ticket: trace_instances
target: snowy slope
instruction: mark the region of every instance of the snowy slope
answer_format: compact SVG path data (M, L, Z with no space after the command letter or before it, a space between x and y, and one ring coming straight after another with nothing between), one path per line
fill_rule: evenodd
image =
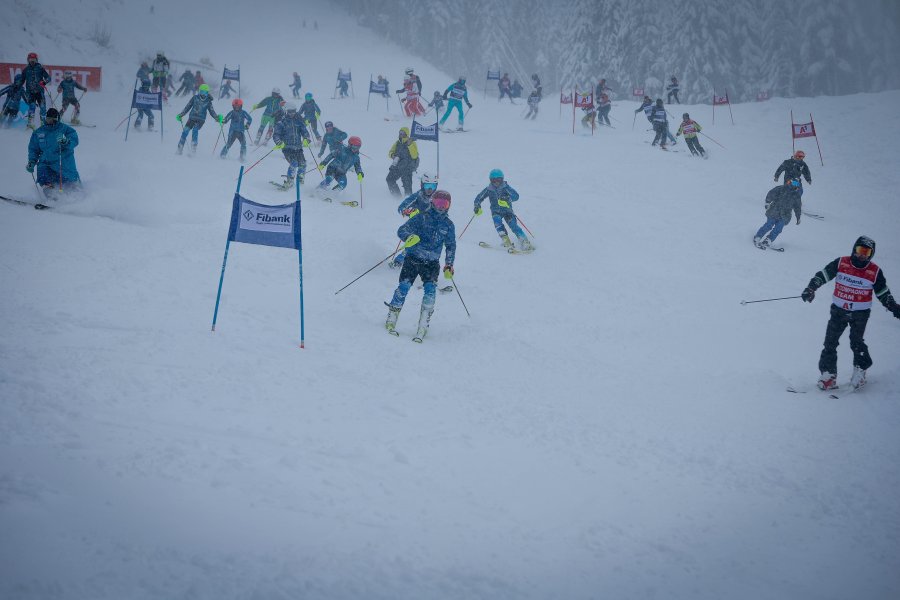
M442 138L440 184L454 195L452 216L461 232L490 169L499 166L523 196L516 208L535 235L536 253L520 257L478 248L477 241L498 241L486 214L476 219L460 242L455 270L471 319L455 295L441 295L424 345L410 343L421 293L413 290L400 319L400 339L385 335L382 324L398 273L382 266L337 296L336 291L393 250L400 219L383 180L399 121L396 108L365 110L364 77L383 72L397 89L404 66L416 66L429 93L453 79L315 7L240 12L241 36L193 36L191 26L225 32L237 19L226 11L156 3L153 16L122 3L84 3L101 9L52 17L86 32L98 11L114 26L113 51L96 52L84 41L3 30L7 60L36 47L51 65L71 55L102 64L112 83L84 100L81 144L75 153L90 197L50 212L0 204L0 598L889 598L900 594L900 445L896 434L900 421L900 324L877 306L866 336L875 361L867 389L837 401L815 392L787 395L785 385L812 385L828 313L829 285L810 307L798 300L740 306L740 300L798 295L812 275L864 233L878 241L877 261L900 290L898 175L891 142L900 119L882 108L900 101L900 92L734 106L736 126L707 107L685 107L726 150L704 139L710 161L650 149L641 116L631 131L632 103L619 101L612 112L616 129L574 136L550 98L537 121L520 121L520 109L473 96L466 132ZM306 350L298 349L297 256L290 251L238 244L231 247L217 331L209 332L238 163L211 156L217 129L207 122L196 158L174 156L177 102L166 109L166 137L118 132L137 60L161 46L170 55L242 63L253 103L298 70L323 107L323 117L364 140L364 208L352 209L303 196ZM804 219L781 234L786 253L760 252L751 243L776 166L790 153L790 110L815 115L826 163L804 142L814 176L803 206L826 220ZM30 198L24 131L0 131L0 194ZM251 199L275 204L292 200L266 183L285 171L285 161L275 152L245 178L242 192ZM329 100L337 66L354 69L356 101ZM845 337L839 351L841 383L848 380L851 360ZM433 165L435 148L422 141L423 165ZM346 197L358 199L359 187L351 180Z

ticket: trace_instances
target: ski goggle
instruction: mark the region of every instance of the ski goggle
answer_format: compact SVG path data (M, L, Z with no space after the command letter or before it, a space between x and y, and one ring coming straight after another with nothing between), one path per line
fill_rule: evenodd
M451 203L449 199L445 198L433 198L432 203L433 207L440 212L448 212Z
M490 178L490 182L493 184L498 185L502 183L503 182L503 178Z
M432 182L427 182L422 184L422 188L425 190L430 191L435 191L437 188L438 183Z
M804 159L805 157L805 153L802 151L798 151L794 154L794 158L800 159Z
M858 256L866 258L870 258L873 254L873 250L870 248L865 246L857 245L854 249L854 254Z

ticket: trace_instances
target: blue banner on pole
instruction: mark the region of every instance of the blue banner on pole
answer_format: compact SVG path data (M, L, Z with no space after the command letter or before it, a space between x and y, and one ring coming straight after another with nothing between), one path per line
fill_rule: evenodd
M350 72L344 73L343 72L339 70L338 76L338 80L349 81L353 80Z
M233 199L233 208L228 236L228 240L245 243L297 249L301 249L300 202L276 206L260 204L247 199L236 192Z
M387 83L381 83L370 81L370 86L369 93L374 93L383 94L387 92Z
M500 72L499 70L495 71L488 70L486 79L489 80L500 80Z
M162 92L153 93L134 90L133 95L132 108L148 110L162 110Z
M222 80L240 81L240 69L228 69L226 66L223 70Z
M439 141L439 128L437 122L428 126L423 125L413 120L411 128L410 139L414 140Z

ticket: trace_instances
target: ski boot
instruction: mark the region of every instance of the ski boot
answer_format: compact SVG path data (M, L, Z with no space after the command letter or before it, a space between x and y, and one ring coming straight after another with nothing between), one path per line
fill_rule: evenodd
M866 382L866 370L863 369L857 366L854 366L854 370L851 379L851 385L854 389L858 389L864 386Z
M220 152L220 158L222 159L226 159L227 153L227 149L226 149L222 148L224 149Z
M399 333L395 330L397 321L400 313L401 308L392 306L388 303L385 303L389 310L385 324L385 327L388 333L394 336L399 336Z
M183 142L179 142L176 152L177 155L182 155L183 153L184 144Z
M34 114L29 114L27 118L27 122L26 127L33 130L36 129L33 122L34 118Z
M420 316L416 335L413 339L414 342L421 343L426 335L434 309L434 304L428 305L423 304L420 311Z
M816 386L821 390L831 390L838 389L838 385L836 379L836 375L830 373L826 371L822 371Z
M77 116L73 116L70 122L71 125L80 125L81 123Z
M527 237L524 237L519 240L520 242L521 250L527 252L533 251L534 248L530 241Z
M147 128L147 132L153 132L154 130L154 124L153 122L149 122Z
M501 235L502 245L504 248L509 249L513 248L514 246L508 236L508 235L503 234L505 235Z
M191 143L191 147L190 152L191 156L197 155L196 154L197 148L197 144L195 143Z

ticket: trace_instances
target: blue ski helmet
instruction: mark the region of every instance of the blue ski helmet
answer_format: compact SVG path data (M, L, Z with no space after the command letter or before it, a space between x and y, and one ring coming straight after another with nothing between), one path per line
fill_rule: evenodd
M306 93L305 96L305 100L310 100L313 98L313 94L311 93Z
M489 179L493 180L494 179L501 179L501 181L504 177L502 170L498 169L494 169L490 171L489 175Z

